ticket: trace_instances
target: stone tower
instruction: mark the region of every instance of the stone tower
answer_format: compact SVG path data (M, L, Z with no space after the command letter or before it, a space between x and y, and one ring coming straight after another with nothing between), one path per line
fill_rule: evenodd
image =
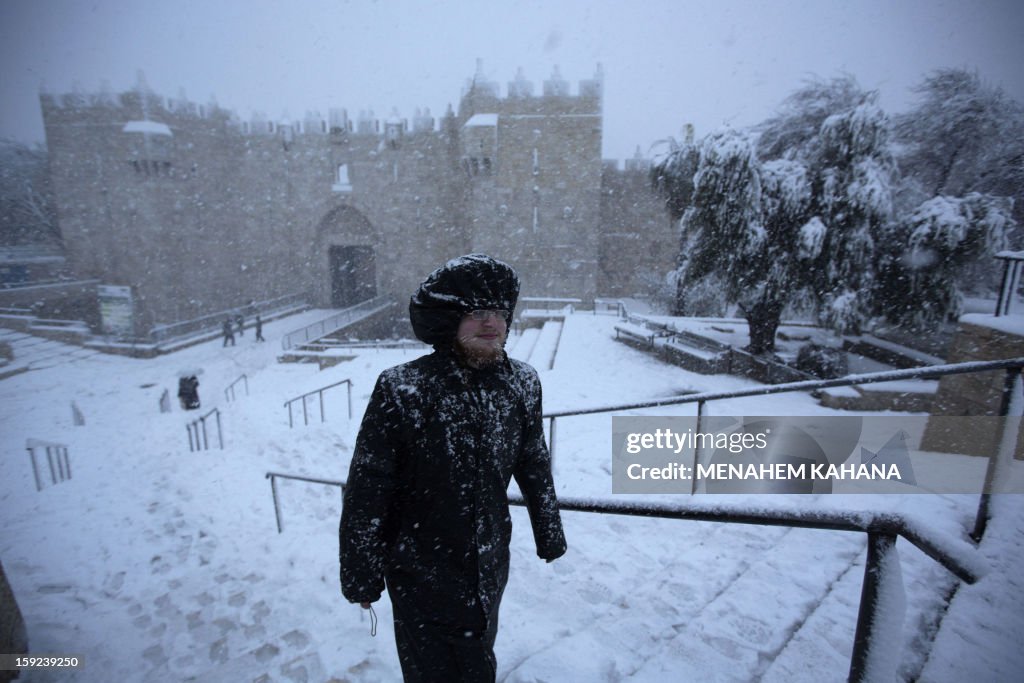
M479 66L476 75L467 85L459 106L461 169L469 183L468 209L473 250L499 254L518 266L524 283L524 295L594 297L598 290L598 257L600 214L602 93L603 77L600 68L593 79L580 82L575 95L556 67L538 97L520 71L508 87L508 97L499 99L497 84L486 81Z

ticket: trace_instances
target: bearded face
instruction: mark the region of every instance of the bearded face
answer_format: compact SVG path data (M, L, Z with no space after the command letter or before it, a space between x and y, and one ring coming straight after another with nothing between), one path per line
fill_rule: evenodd
M505 311L474 311L462 318L456 334L456 346L471 367L481 367L502 359L507 330Z

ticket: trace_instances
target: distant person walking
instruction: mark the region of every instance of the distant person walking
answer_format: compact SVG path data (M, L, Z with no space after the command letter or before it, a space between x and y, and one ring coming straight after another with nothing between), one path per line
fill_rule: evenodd
M255 333L256 341L261 342L265 341L262 335L262 322L261 318L258 313L255 318Z
M222 329L224 338L223 343L223 347L230 345L235 346L235 341L232 324L230 318L226 318L223 323Z
M239 337L244 336L244 319L243 315L239 313L235 317L235 321L237 326Z

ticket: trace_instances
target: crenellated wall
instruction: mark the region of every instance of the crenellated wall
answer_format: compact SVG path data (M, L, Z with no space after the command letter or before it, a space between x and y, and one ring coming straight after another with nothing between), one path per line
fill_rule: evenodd
M257 113L247 122L221 107L159 97L141 86L122 94L41 96L54 190L70 268L81 277L132 288L134 336L143 337L153 327L300 291L310 291L315 306L337 305L348 266L336 254L362 254L358 277L373 280L359 289L393 297L403 311L409 294L425 275L450 257L471 251L486 251L517 266L525 295L597 296L639 293L653 271L670 268L674 259L656 259L641 269L644 255L674 252L678 241L661 205L648 190L645 169L620 171L601 164L601 69L594 78L580 82L575 94L556 71L537 95L520 73L501 98L497 85L477 77L469 82L457 109L435 119L428 110L416 110L411 123L394 112L383 120L364 110L352 120L345 109L330 109L326 119L310 111L299 121L273 121Z

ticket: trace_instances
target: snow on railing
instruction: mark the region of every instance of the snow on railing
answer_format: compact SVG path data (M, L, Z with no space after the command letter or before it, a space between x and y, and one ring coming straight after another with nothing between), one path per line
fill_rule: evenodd
M71 479L71 470L67 445L34 439L28 439L25 445L30 457L37 491L41 491L44 487L37 458L37 451L45 453L52 485Z
M249 391L247 375L244 373L227 386L224 391L225 395L225 399L229 402L235 400L236 396L235 387L239 382L243 382L245 390L245 394L249 396Z
M549 449L552 459L555 452L556 418L568 417L692 403L697 403L696 432L700 432L705 403L709 401L800 391L811 391L819 389L910 379L934 379L949 375L973 373L996 370L1006 370L1006 377L999 416L1008 416L1016 379L1024 370L1024 356L1002 360L969 362L845 376L841 378L799 381L727 392L712 392L696 393L642 402L545 413L543 417L549 420ZM972 537L979 542L984 533L988 519L989 493L982 492ZM997 458L989 458L986 475L986 482L991 482L998 463ZM694 454L695 461L700 456L697 448Z
M293 423L292 404L301 400L303 409L304 425L308 426L307 398L315 394L319 395L319 402L321 422L326 421L324 406L323 395L326 390L343 384L347 384L348 408L348 417L351 421L352 415L352 400L351 396L352 388L352 382L348 379L340 381L306 393L298 397L286 401L284 405L288 410L289 422L289 427L293 428Z
M895 547L896 539L901 536L967 584L973 584L985 574L986 566L973 551L962 548L949 540L931 537L898 513L866 511L814 510L729 510L717 505L677 505L560 498L559 509L564 512L596 513L696 521L790 527L867 533L868 539L864 577L848 677L852 683L895 678L896 673L892 649L898 641L891 638L888 626L896 622L889 610L904 610L901 570ZM278 534L284 529L276 480L287 479L336 487L344 494L346 482L268 471L265 476L270 479ZM509 494L509 504L526 507L526 502L521 495ZM886 613L887 619L878 618Z
M159 324L152 327L148 334L149 341L157 344L202 333L220 333L224 319L229 319L233 322L238 314L244 311L263 315L304 304L309 298L308 292L299 292L263 301L255 302L230 309L220 311L188 320L167 324Z
M1024 270L1024 251L1013 252L1005 251L996 254L996 258L1004 261L1004 268L995 313L996 317L1009 314L1013 300L1020 286L1022 270Z
M300 329L285 334L282 339L282 348L286 351L297 345L306 343L323 337L347 325L385 308L391 304L387 297L378 296L345 309L329 317Z
M216 420L218 441L220 450L224 450L224 446L221 425L220 412L218 408L213 408L211 411L186 425L188 433L190 451L193 452L210 449L206 426L206 419L215 414Z
M899 598L902 593L901 571L895 544L897 537L903 537L964 582L974 584L985 572L985 564L975 558L974 553L925 534L898 513L838 511L725 509L718 505L701 506L690 503L684 506L652 503L639 504L559 498L560 511L626 515L709 522L747 524L860 532L868 534L867 556L848 680L858 682L894 679L897 670L882 671L893 658L887 656L894 645L888 639L887 625L897 621L887 609L900 609ZM517 505L526 505L521 495L509 495L509 503ZM877 618L887 613L887 619Z

